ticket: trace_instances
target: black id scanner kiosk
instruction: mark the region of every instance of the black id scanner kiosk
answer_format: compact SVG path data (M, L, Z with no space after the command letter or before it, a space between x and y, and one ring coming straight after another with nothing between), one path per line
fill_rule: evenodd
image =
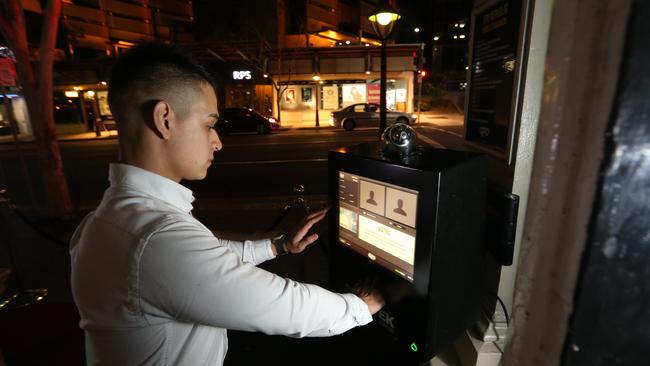
M418 146L401 155L398 150L393 154L379 143L366 143L329 152L329 181L331 205L330 220L331 282L337 291L351 291L365 287L375 288L383 294L387 304L374 318L395 340L394 345L420 363L429 361L439 352L451 346L455 339L479 319L485 256L484 241L486 182L486 158L479 154Z

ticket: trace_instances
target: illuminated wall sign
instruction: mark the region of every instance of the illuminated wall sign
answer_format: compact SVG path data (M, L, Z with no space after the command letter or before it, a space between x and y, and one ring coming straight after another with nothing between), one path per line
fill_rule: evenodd
M242 70L244 71L233 71L233 79L236 80L248 80L252 79L251 71L247 70Z

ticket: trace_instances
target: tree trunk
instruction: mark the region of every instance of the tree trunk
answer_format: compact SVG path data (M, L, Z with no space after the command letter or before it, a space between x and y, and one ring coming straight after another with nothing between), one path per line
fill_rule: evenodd
M40 42L38 70L36 75L29 57L29 48L26 35L27 31L21 4L16 0L2 0L2 7L5 13L0 15L0 30L16 57L17 65L17 72L27 105L35 137L47 203L47 212L51 215L61 217L70 217L73 211L56 135L53 111L53 67L56 37L61 7L61 0L49 0L43 10L43 24Z
M33 103L28 103L29 112L32 117L32 122L34 129L43 181L47 206L47 212L51 215L59 217L71 217L73 209L69 194L66 177L64 173L63 164L56 135L53 112L52 89L51 84L49 88L39 88L37 91L37 98L33 99ZM52 71L50 68L50 80L52 80Z
M282 85L278 84L277 83L276 91L277 97L276 101L277 109L277 120L281 121L281 110L280 108L281 104L281 100L285 91L287 90L289 85L282 87ZM281 124L282 123L280 121L280 126Z
M281 125L281 109L280 111L281 103L281 95L280 88L277 88L276 91L277 96L276 100L277 116L277 120L280 125Z

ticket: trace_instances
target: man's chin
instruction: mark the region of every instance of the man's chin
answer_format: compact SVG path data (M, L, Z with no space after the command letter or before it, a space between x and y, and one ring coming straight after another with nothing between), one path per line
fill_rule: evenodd
M185 177L184 180L191 181L202 180L206 178L208 173L206 169L206 171L202 173L197 173L191 176Z

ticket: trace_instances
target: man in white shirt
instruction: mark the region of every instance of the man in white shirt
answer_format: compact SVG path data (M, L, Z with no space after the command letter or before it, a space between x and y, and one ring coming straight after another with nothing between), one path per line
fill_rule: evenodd
M308 234L310 228L325 216L326 209L308 215L301 224L274 239L238 242L220 239L191 215L193 196L190 190L179 184L181 180L204 179L212 163L213 153L221 149L222 144L214 128L218 116L217 101L209 74L193 59L174 47L157 44L137 46L121 56L112 69L109 90L109 102L119 130L120 164L111 164L109 171L110 184L99 206L82 221L71 240L72 292L81 317L80 326L85 330L87 362L94 365L222 365L227 349L226 329L253 331L297 337L335 335L368 323L384 303L379 295L335 294L319 287L279 277L255 266L284 252L299 253L318 238L318 234Z

